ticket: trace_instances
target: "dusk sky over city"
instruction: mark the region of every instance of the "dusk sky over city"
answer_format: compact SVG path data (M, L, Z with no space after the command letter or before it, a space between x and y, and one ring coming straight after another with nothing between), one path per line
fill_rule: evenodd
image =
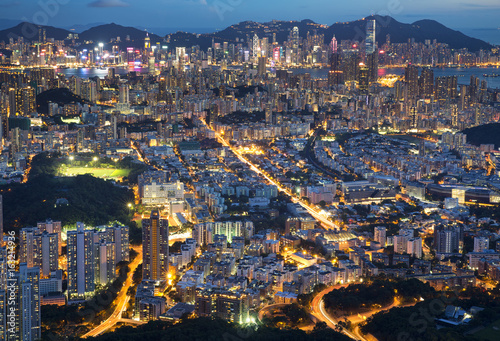
M310 19L322 24L330 25L334 22L354 20L372 14L390 15L403 22L411 22L422 19L433 19L453 28L497 28L500 14L500 2L493 0L465 1L446 0L440 1L427 0L419 1L395 0L381 0L341 1L319 0L306 1L296 0L276 1L254 0L149 0L139 1L117 0L75 1L61 0L60 10L49 20L48 24L56 26L68 26L76 24L87 24L97 22L115 22L120 24L150 27L189 28L210 28L219 29L244 20L267 21L272 19L285 20L293 20ZM1 18L15 19L32 18L40 8L39 0L0 0Z

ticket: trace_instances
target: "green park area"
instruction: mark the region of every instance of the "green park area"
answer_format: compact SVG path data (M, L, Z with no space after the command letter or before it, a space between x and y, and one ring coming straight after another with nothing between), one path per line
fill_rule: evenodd
M91 167L83 166L85 167L66 165L62 165L59 171L61 175L66 176L75 176L80 175L89 174L95 177L104 179L109 178L120 178L127 177L130 173L132 169L120 168L111 168Z

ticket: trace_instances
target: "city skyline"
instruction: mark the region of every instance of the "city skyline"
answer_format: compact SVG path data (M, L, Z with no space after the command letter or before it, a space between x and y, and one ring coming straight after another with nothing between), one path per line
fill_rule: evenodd
M310 19L321 24L330 25L339 21L351 21L374 14L391 16L402 22L412 22L423 19L433 19L455 29L493 29L498 28L497 18L500 13L500 4L490 0L457 2L452 0L437 2L426 0L416 3L408 3L398 0L388 1L358 1L348 4L341 4L318 0L305 4L296 0L288 1L285 9L282 2L267 3L261 0L246 2L242 0L234 1L221 0L171 1L148 0L139 3L123 0L103 0L72 3L65 0L42 1L28 0L21 5L20 1L8 0L0 2L3 14L1 19L28 21L52 26L67 27L78 25L87 25L92 23L111 22L132 26L136 25L153 31L160 28L193 29L222 29L235 23L248 20L263 22L274 20L297 20ZM27 11L25 5L30 5Z
M448 25L469 9L472 24L479 13L497 14L499 6L494 1L415 3L357 1L360 11L351 4L332 4L322 0L303 7L296 1L270 3L230 0L146 1L138 5L129 0L89 0L82 4L63 0L40 0L20 13L36 23L0 22L0 340L76 340L214 340L235 338L264 340L392 341L413 338L420 340L491 340L497 338L500 320L500 47L450 29ZM164 10L162 24L194 25L201 9L206 12L201 24L235 25L214 34L175 33L162 36L140 29L141 23L157 25ZM66 18L109 22L90 29L61 29ZM0 0L1 13L17 18L18 0ZM351 20L323 26L321 16ZM299 13L312 21L282 21ZM438 21L447 9L451 21ZM432 20L414 21L421 13Z

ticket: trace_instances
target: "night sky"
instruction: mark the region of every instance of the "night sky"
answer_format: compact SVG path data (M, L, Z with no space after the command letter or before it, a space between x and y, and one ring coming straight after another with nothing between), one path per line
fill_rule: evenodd
M268 21L272 19L287 20L311 19L319 23L330 25L335 22L355 20L371 14L390 15L403 22L412 22L422 19L434 19L454 29L488 28L495 29L500 26L500 0L360 0L354 1L315 0L175 0L0 0L0 18L28 20L34 22L42 20L41 24L63 27L68 27L75 24L108 23L113 22L124 25L150 28L153 32L162 28L189 29L220 29L243 20ZM44 9L43 3L52 5ZM58 3L55 10L53 3Z

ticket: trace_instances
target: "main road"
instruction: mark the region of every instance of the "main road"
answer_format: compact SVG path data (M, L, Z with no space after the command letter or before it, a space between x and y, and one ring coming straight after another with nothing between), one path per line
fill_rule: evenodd
M336 224L323 215L318 211L301 200L295 197L289 189L284 187L279 183L262 171L254 164L246 158L239 151L234 148L216 131L214 131L215 135L220 143L225 146L231 149L231 150L236 156L240 161L248 165L250 169L264 178L270 183L276 186L280 192L282 192L288 195L294 203L299 203L302 207L308 211L310 215L320 222L323 227L327 229L340 229L339 225ZM207 128L210 129L210 128L207 124Z
M336 330L338 323L335 319L328 314L324 308L324 304L323 297L328 293L333 290L348 286L350 284L344 284L342 285L338 285L326 288L314 297L313 301L311 303L311 314L321 321L325 322L329 328ZM342 327L342 332L349 337L355 340L368 341L361 335L356 335L348 330Z
M129 289L133 283L133 275L138 266L142 263L142 246L136 246L132 248L137 252L137 255L133 261L129 265L130 270L128 275L124 283L115 300L116 305L115 309L109 318L103 322L98 326L84 335L83 334L83 338L90 337L94 337L100 335L114 326L122 319L122 313L126 310L127 304L131 298L127 293Z

